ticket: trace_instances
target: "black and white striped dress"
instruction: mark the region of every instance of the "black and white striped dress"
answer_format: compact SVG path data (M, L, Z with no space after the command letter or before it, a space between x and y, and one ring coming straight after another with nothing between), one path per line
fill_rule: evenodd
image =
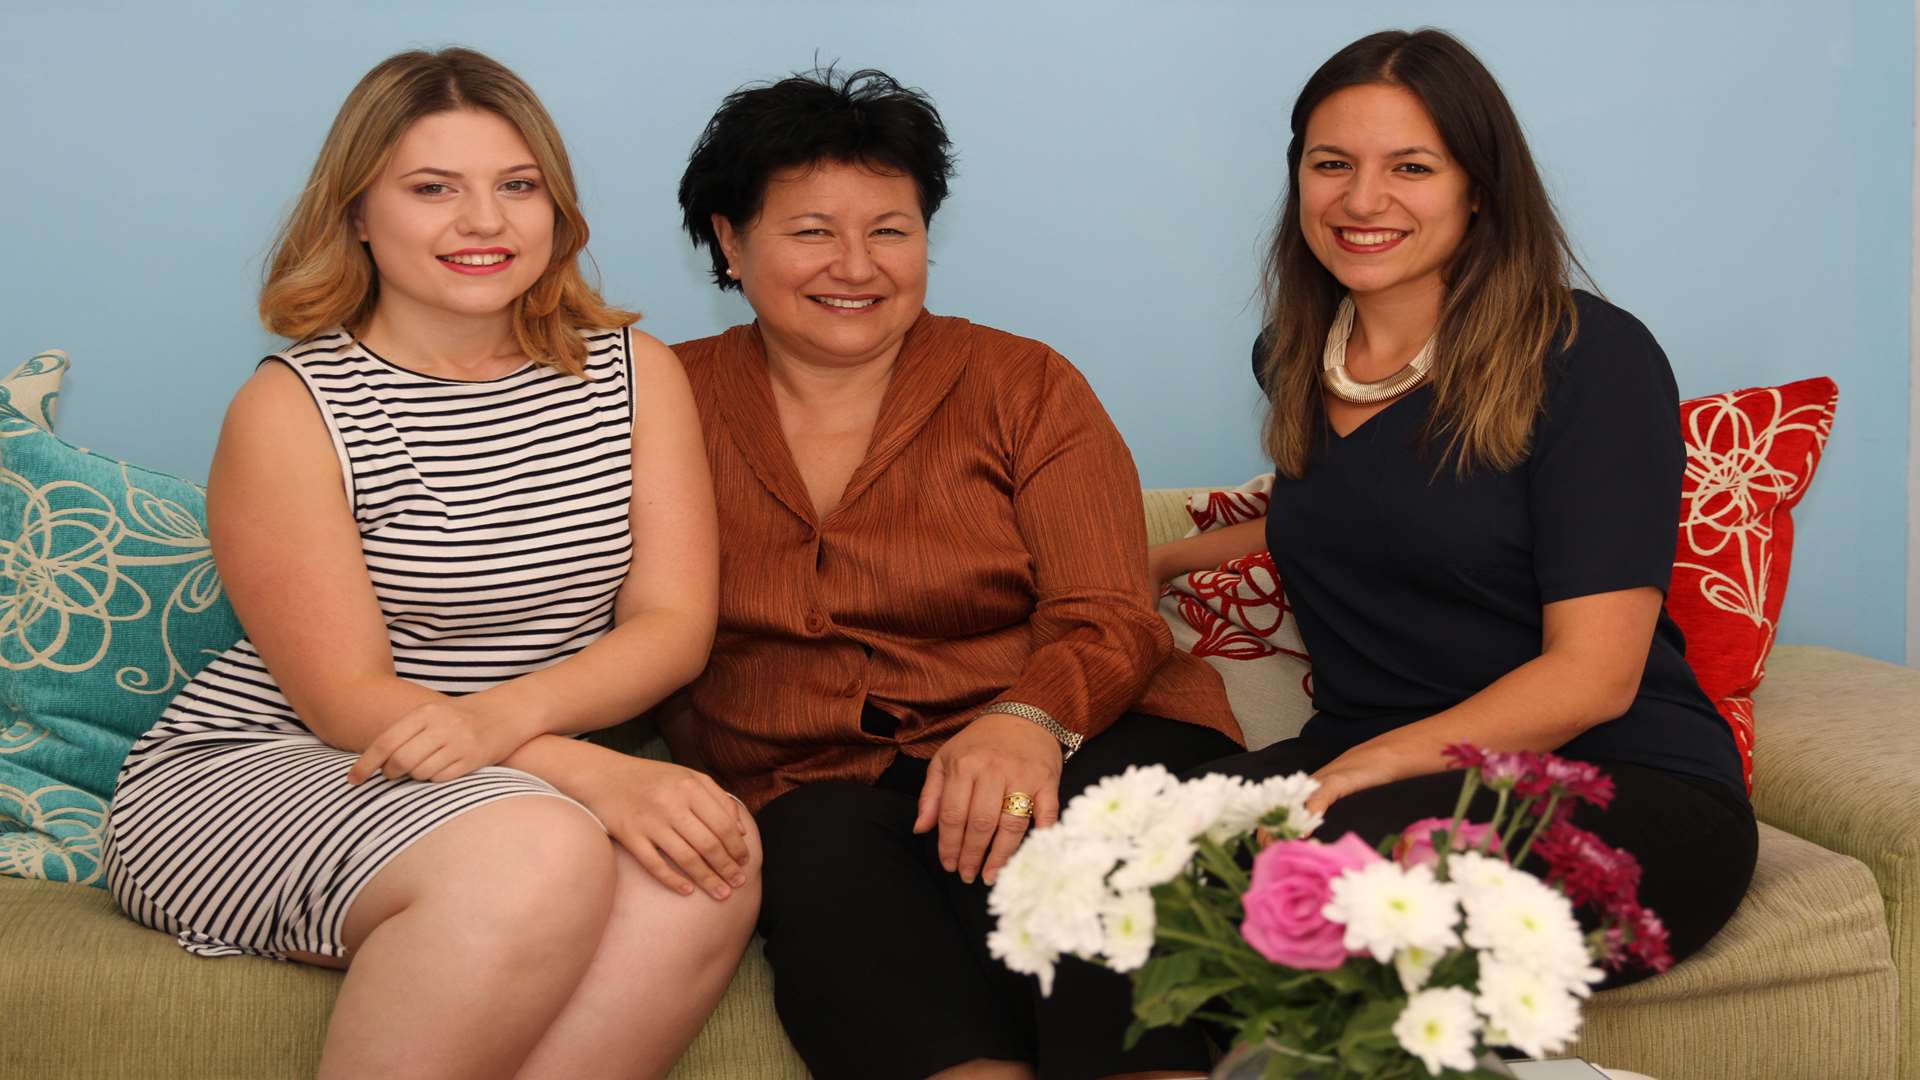
M628 521L634 412L627 332L589 334L587 380L535 364L494 381L468 382L431 377L396 366L342 332L321 335L272 358L297 371L318 403L337 452L399 676L451 695L478 691L570 656L607 632L631 555ZM298 720L250 642L243 639L186 684L157 725L134 745L120 775L109 826L108 885L125 911L201 955L313 953L341 957L344 914L362 886L409 844L466 810L522 794L566 798L538 777L497 765L442 783L376 778L352 787L344 777L356 754L324 744Z

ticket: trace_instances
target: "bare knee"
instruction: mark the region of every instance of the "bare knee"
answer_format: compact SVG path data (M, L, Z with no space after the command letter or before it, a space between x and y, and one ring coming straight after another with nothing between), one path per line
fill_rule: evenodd
M561 938L596 938L605 924L612 901L615 868L610 840L592 817L574 805L555 798L532 796L504 800L474 809L440 826L400 854L371 881L349 912L344 934L348 948L355 948L378 926L405 911L426 909L460 927L475 942L519 942L529 948L549 947Z

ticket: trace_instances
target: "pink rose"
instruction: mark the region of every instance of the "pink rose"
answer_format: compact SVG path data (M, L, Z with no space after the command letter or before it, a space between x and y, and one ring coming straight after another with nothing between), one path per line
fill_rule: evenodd
M1406 867L1436 863L1438 859L1433 840L1434 833L1446 831L1452 824L1451 818L1434 817L1417 821L1407 827L1394 850L1395 861ZM1492 834L1491 846L1488 850L1498 854L1501 850L1501 843L1497 834L1493 834L1490 825L1463 822L1453 839L1453 852L1478 850L1483 840Z
M1381 861L1381 857L1351 831L1330 845L1314 840L1288 840L1271 843L1254 858L1251 884L1242 899L1245 916L1241 929L1244 939L1267 960L1303 970L1329 970L1339 967L1350 954L1343 944L1344 926L1327 919L1322 913L1331 898L1331 882L1345 871Z

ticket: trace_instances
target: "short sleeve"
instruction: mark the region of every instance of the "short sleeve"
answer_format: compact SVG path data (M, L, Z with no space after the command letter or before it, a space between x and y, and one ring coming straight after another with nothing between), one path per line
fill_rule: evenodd
M1574 344L1549 360L1545 414L1538 423L1527 467L1536 577L1543 603L1646 586L1667 590L1676 545L1685 453L1680 431L1677 389L1668 359L1645 327L1626 313L1582 295L1581 319Z

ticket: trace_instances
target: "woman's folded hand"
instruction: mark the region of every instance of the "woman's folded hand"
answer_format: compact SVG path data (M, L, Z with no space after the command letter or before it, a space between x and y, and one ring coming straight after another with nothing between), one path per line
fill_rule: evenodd
M476 699L446 698L424 702L409 709L368 745L347 773L349 783L358 784L378 773L392 780L407 777L424 781L448 781L504 760L523 744L533 732L516 730L511 724L487 715Z
M931 759L913 830L919 834L938 827L938 849L943 866L970 883L980 874L989 885L1016 850L1030 825L1044 828L1058 818L1062 750L1054 736L1027 719L1004 713L984 713L948 741ZM1031 797L1031 817L1003 813L1003 801L1013 792Z
M617 841L659 882L684 895L693 893L695 885L718 901L746 882L745 866L749 860L747 811L706 774L671 763L615 754L604 768L596 765L593 782L579 786L576 792Z

